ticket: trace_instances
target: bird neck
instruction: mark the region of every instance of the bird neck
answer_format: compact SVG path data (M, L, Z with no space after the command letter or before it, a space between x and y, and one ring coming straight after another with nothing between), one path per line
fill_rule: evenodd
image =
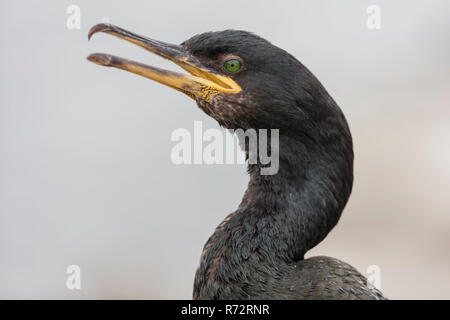
M215 296L228 283L245 283L257 269L265 270L276 269L282 264L288 264L301 259L307 251L319 243L337 223L351 191L353 175L352 171L353 157L351 138L348 131L348 139L344 139L327 135L326 139L316 138L321 141L301 141L296 138L280 133L279 140L279 169L276 175L261 175L261 164L251 164L248 168L250 176L249 184L239 208L221 223L205 245L194 286L194 298Z
M249 165L250 180L242 202L232 218L242 223L241 230L245 233L253 234L257 237L265 235L261 231L268 230L266 242L272 242L269 247L277 249L272 253L285 261L294 261L302 258L307 251L316 245L328 234L338 221L350 194L353 180L352 163L352 152L347 158L349 145L345 141L343 146L335 145L336 141L299 141L297 137L293 138L281 135L279 139L279 171L273 175L261 175L263 165ZM254 226L248 231L245 226Z

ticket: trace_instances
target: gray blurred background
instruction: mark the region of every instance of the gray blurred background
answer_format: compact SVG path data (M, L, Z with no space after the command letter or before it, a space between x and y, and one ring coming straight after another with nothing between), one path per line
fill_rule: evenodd
M105 20L141 34L177 44L198 33L229 28L253 31L293 54L317 76L345 112L353 133L356 154L354 191L338 226L309 255L329 255L346 261L365 273L368 265L380 266L382 291L391 299L450 298L450 3L446 1L291 1L80 1L22 1L2 0L0 8L0 298L91 298L173 298L190 299L194 275L204 242L225 216L237 208L247 183L245 165L174 165L170 160L171 134L177 127L192 130L194 120L202 120L205 128L217 128L217 124L198 109L192 100L166 87L129 73L97 66L84 59L91 52L105 52L175 70L173 65L121 40L100 33L89 43L86 35L91 26ZM73 264L80 265L82 274L82 290L67 290L66 285L66 267ZM366 8L373 3L381 7L381 30L368 30ZM67 6L77 4L81 10L81 29L69 30L66 26Z

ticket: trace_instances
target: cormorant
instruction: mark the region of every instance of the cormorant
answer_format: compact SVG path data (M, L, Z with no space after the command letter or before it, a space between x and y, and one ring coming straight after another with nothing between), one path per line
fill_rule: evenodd
M184 93L195 100L199 107L222 126L229 129L279 129L279 169L276 175L262 175L260 169L265 166L259 160L248 166L250 180L242 201L237 210L226 217L206 243L194 281L193 299L385 299L381 293L367 282L366 278L348 264L337 259L323 256L304 259L305 253L319 243L337 223L350 195L353 181L353 153L352 140L348 125L342 111L314 75L293 56L253 33L234 30L202 33L178 45L170 44L144 37L110 24L99 24L90 29L89 37L98 32L108 33L133 43L178 65L190 74L184 74L161 69L107 54L97 53L88 56L88 60L100 65L119 68L157 81ZM248 157L249 150L244 141L245 151Z

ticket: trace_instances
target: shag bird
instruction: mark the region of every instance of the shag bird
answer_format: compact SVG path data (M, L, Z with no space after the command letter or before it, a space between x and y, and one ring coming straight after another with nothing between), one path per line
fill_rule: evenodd
M87 59L97 64L122 69L154 80L184 93L196 101L197 105L226 129L279 129L279 168L277 174L263 175L260 170L266 165L259 160L248 164L249 184L238 209L227 216L217 228L204 247L194 281L193 299L385 299L381 293L367 282L366 278L350 265L337 259L323 256L304 259L305 253L322 241L338 221L351 193L353 180L353 154L352 139L347 122L341 110L315 76L293 56L253 33L234 30L202 33L178 45L170 44L138 35L110 24L99 24L90 29L89 37L98 32L108 33L137 45L176 64L188 73L181 73L165 70L108 54L96 53L89 55ZM241 141L248 158L250 150L247 143Z

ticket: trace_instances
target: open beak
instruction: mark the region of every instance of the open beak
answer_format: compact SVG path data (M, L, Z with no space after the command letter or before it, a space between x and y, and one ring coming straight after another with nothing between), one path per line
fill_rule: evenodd
M90 61L103 66L113 67L125 70L145 77L156 81L182 92L194 99L197 97L211 103L211 97L216 94L221 93L236 93L241 91L241 87L231 78L220 74L213 70L201 64L198 59L191 54L181 46L167 43L140 36L118 27L110 24L99 24L92 27L89 32L88 39L90 39L95 33L102 32L110 34L135 44L149 51L175 63L188 72L190 74L184 74L154 67L108 54L98 53L91 54L86 58Z

